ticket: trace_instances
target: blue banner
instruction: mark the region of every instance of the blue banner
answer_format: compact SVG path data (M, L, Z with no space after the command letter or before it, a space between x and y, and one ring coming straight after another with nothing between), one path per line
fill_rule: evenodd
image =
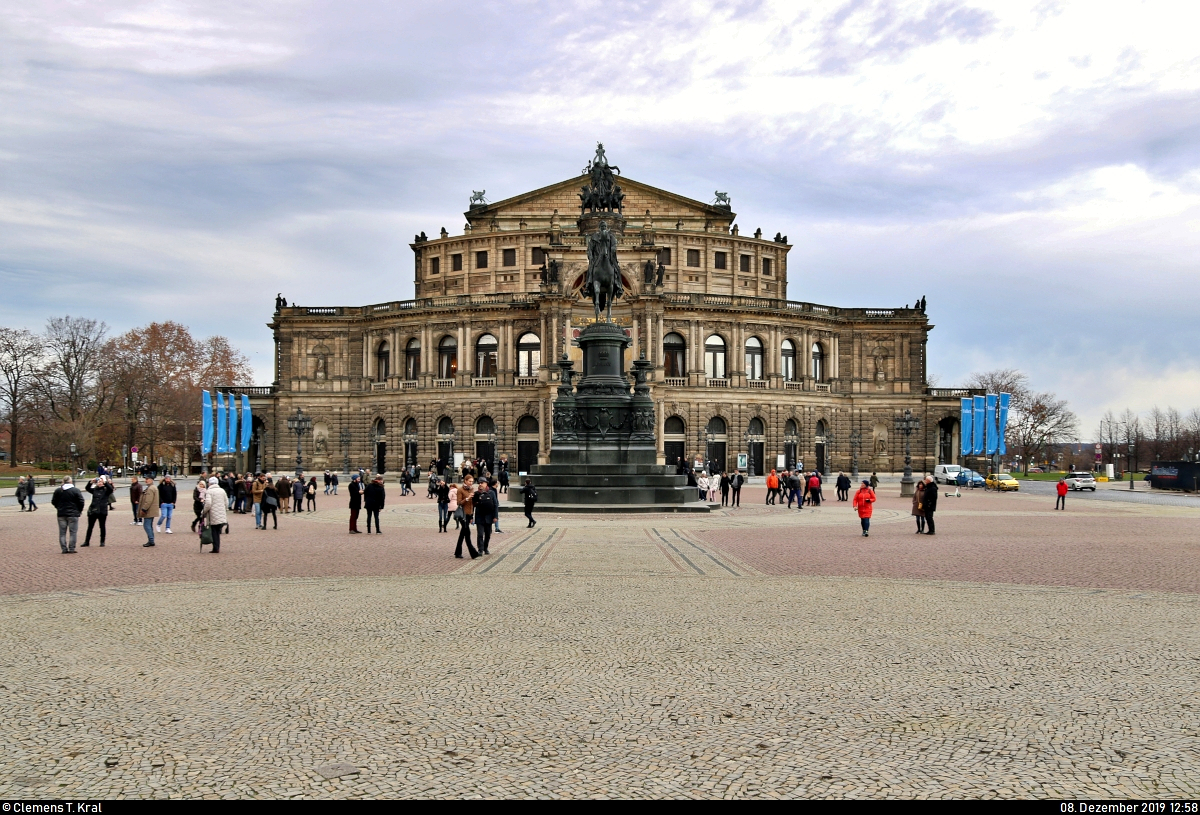
M227 393L226 398L228 409L227 440L226 441L227 452L231 454L237 452L237 439L238 419L236 401L235 395Z
M995 454L997 446L996 429L996 416L997 396L989 393L986 397L985 422L985 444L986 454L990 456Z
M1006 455L1006 434L1008 414L1011 394L1001 392L999 396L998 437L998 451L1001 456Z
M213 407L211 395L206 389L202 393L202 434L201 449L202 455L207 455L211 453L213 449Z
M961 398L961 405L960 436L960 452L964 457L972 453L973 402L971 398Z
M250 448L252 429L252 418L251 407L249 398L246 394L242 394L241 397L241 432L240 437L239 452L247 452ZM249 462L246 467L249 469Z
M985 396L973 396L973 455L980 455L984 454Z
M216 396L217 407L216 426L216 454L224 454L228 452L227 445L227 410L223 394L217 391Z

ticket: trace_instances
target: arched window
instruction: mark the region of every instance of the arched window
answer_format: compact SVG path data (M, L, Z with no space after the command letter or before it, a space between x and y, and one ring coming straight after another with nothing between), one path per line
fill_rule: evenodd
M443 379L453 379L457 372L457 339L452 336L446 336L439 342L438 351L438 378Z
M749 435L760 437L765 434L765 429L764 424L761 418L755 417L750 420L748 427Z
M384 381L390 376L390 346L385 340L378 345L376 352L376 381Z
M794 436L798 434L798 428L795 420L789 419L785 425L785 435Z
M817 382L825 382L825 354L822 346L818 343L814 343L812 347L812 377Z
M375 422L373 426L374 431L378 439L384 439L386 436L386 426L385 422L382 418L378 418Z
M816 425L816 436L820 437L824 437L826 434L826 425L824 420L819 420Z
M681 436L685 434L685 425L683 419L677 416L673 416L666 419L664 426L664 434L675 435Z
M672 332L664 336L663 345L664 376L674 378L681 378L686 376L686 343L680 334Z
M450 435L454 433L454 424L452 419L447 416L443 416L438 423L438 431L439 435Z
M482 378L491 378L496 377L497 369L497 355L498 343L495 337L489 334L484 334L478 338L476 346L476 366L474 376Z
M419 339L413 338L408 341L405 351L405 378L408 380L417 380L421 372L420 347L420 343Z
M525 435L536 435L539 431L539 424L537 419L531 415L526 415L519 420L517 427L518 434Z
M795 344L790 340L784 340L781 345L781 371L784 381L796 381L796 351Z
M406 419L404 433L408 435L412 435L417 433L417 421L413 418Z
M496 426L494 420L489 416L484 416L477 418L475 431L477 437L485 437L489 434L494 434L496 431Z
M519 338L517 347L518 357L518 376L529 377L537 376L540 365L540 340L536 334L526 333Z
M756 337L751 337L747 339L745 349L745 370L748 379L755 380L761 380L763 377L763 347L761 341Z
M723 418L715 416L710 419L707 428L707 432L715 436L724 436L727 432L727 425Z
M705 366L706 376L710 379L726 379L726 346L723 337L713 334L705 342Z

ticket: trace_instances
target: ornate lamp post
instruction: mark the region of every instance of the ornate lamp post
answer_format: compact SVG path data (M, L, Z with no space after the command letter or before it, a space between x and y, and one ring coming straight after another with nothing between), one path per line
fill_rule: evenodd
M713 460L712 447L715 442L715 435L711 432L705 432L704 437L706 446L705 465L707 469Z
M486 434L489 446L491 450L492 460L489 464L489 470L494 471L498 457L496 448L497 434L493 429Z
M851 433L849 438L852 455L852 478L857 480L859 476L858 465L858 457L861 447L862 437L860 431L856 430Z
M77 458L77 445L72 442L69 446L70 458L72 462L72 466L74 470L78 469L76 458Z
M830 477L831 471L831 463L835 441L835 436L831 430L826 434L825 441L825 446L824 477Z
M373 423L369 436L371 448L372 473L378 473L378 454L379 434L377 428Z
M920 428L920 419L912 415L911 409L905 409L903 416L895 417L894 424L897 432L903 433L905 440L905 467L901 482L901 496L912 496L914 492L914 482L911 463L911 446L910 439L911 433Z
M343 426L339 434L339 440L343 455L343 460L344 474L349 475L350 471L350 459L349 455L351 440L351 434L348 427Z
M302 439L305 434L311 430L312 424L312 419L304 414L302 408L297 408L295 414L287 418L287 426L290 431L295 433L297 437L296 462L296 469L295 473L298 478L303 476L302 459Z

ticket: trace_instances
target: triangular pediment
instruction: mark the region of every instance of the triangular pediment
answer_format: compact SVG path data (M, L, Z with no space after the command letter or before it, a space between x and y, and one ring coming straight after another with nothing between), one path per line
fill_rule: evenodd
M471 209L464 214L474 228L485 227L494 222L505 227L523 220L530 224L547 222L556 209L562 226L569 227L580 214L580 191L589 178L582 174L577 177ZM624 177L618 177L618 182L625 196L624 215L631 224L640 224L648 210L655 224L661 228L672 228L679 220L690 226L702 221L728 227L736 215L728 208L715 206Z

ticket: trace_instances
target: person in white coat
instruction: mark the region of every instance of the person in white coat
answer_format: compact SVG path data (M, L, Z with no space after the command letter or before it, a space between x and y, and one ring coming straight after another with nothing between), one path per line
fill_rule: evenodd
M205 494L203 510L201 514L205 524L211 529L213 542L212 553L219 553L221 532L227 523L227 503L228 497L221 487L217 478L211 477L208 481L208 488Z

